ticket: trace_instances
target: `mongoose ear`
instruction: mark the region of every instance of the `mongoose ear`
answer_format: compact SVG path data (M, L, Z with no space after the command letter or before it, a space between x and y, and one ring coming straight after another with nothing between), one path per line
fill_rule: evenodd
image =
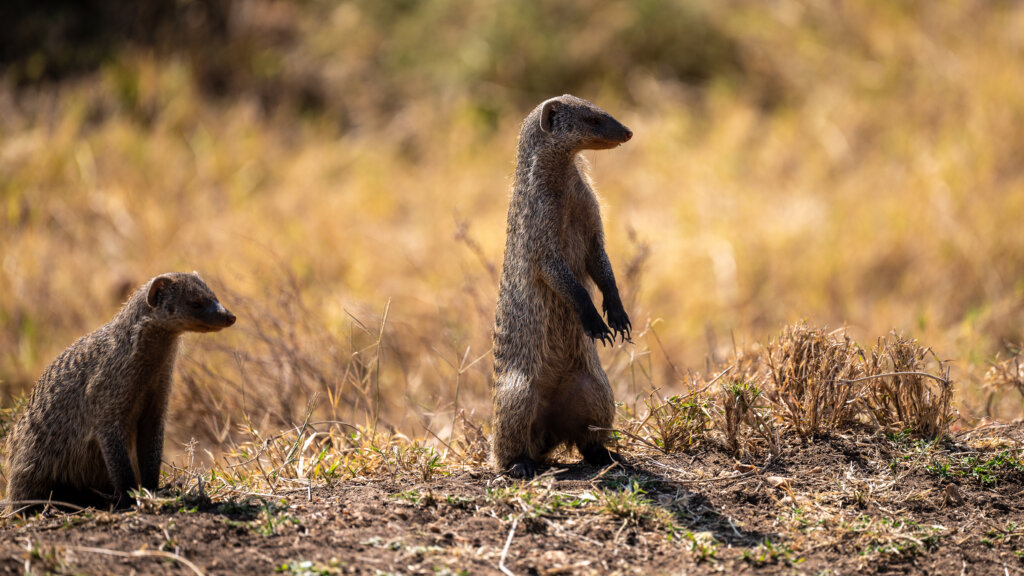
M173 281L169 276L159 276L152 281L147 296L147 304L151 307L155 308L159 304L162 293L166 286L172 283Z
M560 102L558 98L552 98L543 103L540 120L540 127L544 132L549 133L552 131L552 120L560 105Z

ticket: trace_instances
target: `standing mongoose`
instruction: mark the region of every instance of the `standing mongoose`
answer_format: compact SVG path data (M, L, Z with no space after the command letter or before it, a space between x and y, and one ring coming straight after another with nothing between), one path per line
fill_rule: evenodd
M608 464L618 456L607 449L608 431L591 431L589 427L611 428L614 418L614 397L593 340L612 343L616 334L628 340L631 324L622 304L606 251L598 202L586 173L586 161L578 154L581 150L614 148L632 138L632 132L600 108L570 94L544 101L524 119L519 140L515 177L507 220L507 238L497 306L494 339L495 373L493 463L511 476L532 477L538 463L560 444L575 445L589 464ZM608 326L592 302L588 290L591 279L601 292Z
M52 500L84 505L114 504L119 507L129 504L127 491L140 487L153 490L158 487L166 412L179 336L184 332L213 332L232 325L237 318L220 304L214 294L197 274L169 273L155 277L132 294L112 321L69 346L41 375L22 414L11 431L7 444L7 499L11 510L27 501Z

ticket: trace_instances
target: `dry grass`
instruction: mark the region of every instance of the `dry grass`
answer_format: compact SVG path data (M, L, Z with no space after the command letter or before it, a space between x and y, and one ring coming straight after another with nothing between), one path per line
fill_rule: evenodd
M993 403L998 394L1014 390L1024 398L1024 370L1019 348L1013 348L1013 353L1009 358L1001 359L998 355L986 373L984 379L985 389L988 394L988 400L986 404L986 414L991 417L993 409Z
M806 443L821 435L839 433L900 434L937 441L946 437L957 414L951 405L954 385L944 364L915 342L894 334L880 340L869 356L845 332L811 328L802 323L787 327L766 345L735 351L715 374L693 376L690 393L647 402L647 414L625 422L626 436L665 453L689 450L710 439L719 439L728 451L742 458L766 456L770 459L780 456L783 436L794 435ZM924 362L929 356L935 360L932 367Z
M808 557L863 571L972 546L1004 563L1024 554L1017 520L992 523L994 493L1010 503L1024 479L1020 429L982 421L1019 417L1024 388L1019 351L1006 343L1024 341L1024 236L1017 232L1024 207L1024 79L1019 70L1024 8L1012 3L894 5L863 1L824 6L799 2L675 3L668 13L647 4L586 0L561 9L540 0L494 10L489 2L388 4L359 0L282 9L254 1L240 24L244 41L214 63L172 52L123 48L97 70L63 82L20 88L0 84L0 444L33 380L66 345L111 318L128 289L166 270L199 270L240 321L224 333L185 337L170 410L162 491L139 494L137 511L120 516L92 513L0 519L0 529L75 529L160 516L159 561L180 559L169 522L187 524L194 510L246 510L224 530L298 542L303 508L318 487L333 495L364 485L394 491L386 508L414 508L415 532L457 510L499 523L501 542L462 547L436 566L461 566L482 549L491 567L515 565L515 546L542 532L568 546L682 552L702 567L797 571ZM619 403L619 448L636 467L563 480L556 469L528 484L485 475L490 409L492 324L518 122L534 102L569 89L595 101L635 130L636 138L621 149L587 155L603 203L609 252L634 326L633 342L599 350ZM29 570L72 571L75 551L34 532L18 542ZM650 45L668 45L679 28L715 49L694 61L660 59ZM211 97L207 84L219 71L238 71L227 94ZM406 550L395 567L432 563L436 549ZM582 572L585 558L544 556L543 562ZM261 44L268 21L275 40Z
M868 412L879 425L889 430L900 429L913 430L929 438L938 438L947 433L950 425L956 418L956 412L952 407L953 387L948 366L938 359L930 349L919 346L917 342L893 333L889 337L880 339L865 362L864 378L870 382L865 400ZM925 361L930 357L935 361L934 373L926 373Z
M0 394L6 411L66 344L111 318L127 289L166 269L200 270L240 320L230 331L185 339L168 427L167 457L179 465L192 438L195 457L208 470L284 431L308 459L329 440L341 452L399 441L480 462L453 444L462 441L461 413L486 433L490 406L490 337L517 125L530 104L549 94L520 91L476 52L517 22L491 22L481 2L444 26L440 48L404 59L405 43L387 43L389 21L406 28L443 22L446 6L426 19L375 12L372 5L328 4L285 14L280 25L294 32L286 47L264 46L274 65L289 70L274 81L322 87L330 104L318 113L271 109L249 92L210 98L189 58L126 48L96 72L59 85L0 89ZM1024 170L1019 160L1024 102L1016 31L1024 12L1014 5L913 7L854 2L837 9L791 3L730 2L698 9L699 19L729 40L738 67L694 85L651 64L611 68L576 86L635 130L636 139L620 149L588 155L604 203L608 246L634 326L646 326L631 344L600 351L622 408L619 427L672 454L717 438L738 454L772 454L789 430L804 438L858 426L938 437L947 432L954 402L969 419L983 411L982 375L1007 341L1021 341L1024 311L1018 274L1024 251L1016 220L1024 205ZM631 9L592 1L572 10L587 17L530 52L533 66L561 48L574 46L570 61L615 66L602 39L628 40ZM893 330L937 349L941 364L911 341L889 336L870 352L854 345ZM814 325L849 326L841 334L797 326L770 340L779 327L806 316ZM997 418L1019 415L1019 402L990 403ZM712 377L732 364L732 371L702 393ZM298 466L283 456L264 467ZM926 370L932 377L884 374Z
M448 435L411 438L374 419L373 378L344 380L345 386L364 391L358 424L316 418L333 407L315 393L292 427L270 434L254 424L243 406L239 428L226 435L219 452L202 459L198 441L187 446L182 466L167 466L160 493L139 493L134 511L118 516L92 511L0 518L0 529L24 530L25 564L35 570L70 571L83 562L81 545L50 542L42 528L78 538L115 520L145 527L162 518L162 548L158 551L92 547L93 553L129 558L153 557L200 563L195 547L180 548L171 530L213 520L213 530L258 534L261 547L274 540L288 543L266 549L284 551L320 532L305 528L323 517L324 497L356 487L387 486L387 519L375 515L361 545L400 551L398 523L410 521L403 508L412 508L415 531L422 534L426 517L432 529L467 530L467 519L498 519L508 535L500 563L524 562L523 542L544 542L544 563L584 567L590 555L561 551L561 545L610 547L647 557L653 548L709 571L737 569L737 563L762 570L794 568L806 561L834 563L837 553L846 567L869 570L896 562L937 563L964 544L1004 554L1021 553L1017 523L985 521L983 506L962 508L973 519L956 526L919 513L990 500L995 487L1015 492L1024 480L1020 429L1002 437L1000 425L951 433L949 372L915 341L893 334L881 339L870 355L844 333L797 324L784 329L766 345L741 348L710 374L690 373L688 392L665 398L654 390L645 397L645 413L620 417L621 448L631 465L627 468L611 467L584 478L563 478L565 460L528 483L486 473L488 445L483 426L461 410ZM481 556L498 560L500 548L474 545L477 555L468 555L455 546L414 546L414 557L429 564L463 567ZM288 361L270 365L275 370L313 365L297 352ZM291 339L278 335L261 340L270 352L291 345ZM841 393L847 405L838 413L828 400ZM512 537L518 537L520 552L507 554ZM827 362L840 363L838 371L821 369ZM316 383L315 369L301 376ZM381 344L366 330L366 341Z
M860 375L858 358L861 351L845 333L828 333L801 325L789 328L769 344L765 356L772 385L770 397L773 402L784 407L783 418L801 437L808 438L825 429L835 429L854 421L851 406L856 390L849 381Z

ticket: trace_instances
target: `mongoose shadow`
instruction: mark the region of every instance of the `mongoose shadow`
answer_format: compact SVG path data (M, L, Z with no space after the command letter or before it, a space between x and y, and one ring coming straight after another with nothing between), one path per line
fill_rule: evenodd
M633 465L621 462L611 469L601 468L582 462L577 464L560 465L553 477L560 481L575 481L584 480L592 482L598 474L599 487L609 490L632 490L634 481L643 491L642 498L651 505L660 507L670 514L677 525L693 532L711 532L716 540L732 546L753 547L763 543L766 538L774 542L781 541L777 533L743 529L743 518L725 516L719 512L720 506L716 505L693 484L678 481L641 465Z
M21 415L10 432L6 447L8 484L6 495L9 510L46 501L65 502L80 506L129 505L128 490L140 487L152 490L158 489L168 399L180 335L185 332L214 332L234 324L236 317L223 307L198 274L170 273L155 277L132 294L112 321L76 341L57 357L40 376Z
M587 462L600 466L619 458L604 446L609 438L607 430L591 430L591 426L610 430L614 419L614 397L593 340L612 345L616 336L628 341L631 325L623 306L605 248L600 211L580 151L613 148L631 139L632 132L600 108L569 94L542 102L524 120L519 140L514 184L507 219L507 236L494 329L494 429L491 458L498 469L514 476L530 477L556 447L565 444L576 446ZM593 303L588 289L592 283L602 292L607 325Z

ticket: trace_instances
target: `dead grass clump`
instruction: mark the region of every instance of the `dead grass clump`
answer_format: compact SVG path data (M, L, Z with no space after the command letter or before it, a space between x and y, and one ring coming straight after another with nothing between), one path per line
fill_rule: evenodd
M723 384L719 396L721 406L717 420L718 428L723 433L726 448L738 456L746 452L754 453L765 447L774 457L779 455L781 447L773 406L764 395L767 379L763 348L756 347L749 350L735 350L728 369L729 377L727 383Z
M645 401L648 409L648 415L637 427L646 433L647 439L666 454L694 447L704 438L712 419L712 407L710 399L703 391L698 390L687 394L674 395L659 403L653 395Z
M805 441L821 433L851 429L907 433L926 438L941 438L957 415L951 404L953 389L947 367L917 341L894 334L880 340L869 356L843 330L829 331L800 324L788 327L766 346L734 351L729 366L708 381L698 377L691 386L695 391L683 396L671 396L660 403L648 401L648 416L631 430L645 436L640 439L666 453L689 448L703 440L712 429L721 434L723 446L738 457L767 452L773 457L781 455L782 435L791 431ZM721 379L717 393L704 394ZM933 358L938 367L928 367L927 359Z
M859 376L863 369L861 364L862 350L843 330L830 332L819 329L812 329L801 323L787 328L767 346L763 356L768 366L767 397L777 408L778 416L803 438L814 436L823 430L840 428L855 421L856 413L851 402L856 396L856 389L847 382Z
M880 427L888 431L910 430L919 435L930 438L938 438L946 435L957 414L952 405L953 386L949 376L949 368L928 348L920 346L916 340L903 337L894 332L880 339L864 362L864 379L854 383L864 386L865 413ZM929 357L937 364L936 370L941 376L926 372L926 365Z
M987 415L991 417L993 401L997 393L1015 390L1024 398L1024 366L1021 361L1021 352L1018 348L1011 357L1001 361L998 356L984 376L984 387L987 393L986 410Z
M774 458L781 454L781 441L776 427L774 409L763 400L763 390L749 381L736 380L724 386L721 394L722 410L721 427L725 435L726 447L739 457L745 452L757 452L758 444L763 444ZM749 433L744 433L744 426L749 429Z
M738 458L767 453L770 458L781 456L783 435L792 431L804 441L826 432L856 429L908 434L933 439L946 435L957 413L951 406L953 387L945 365L915 341L893 333L880 340L869 356L844 330L830 331L799 324L788 327L765 347L735 349L728 365L713 377L695 376L690 385L691 392L658 400L653 393L647 402L648 415L638 422L630 419L621 427L626 435L664 453L690 449L708 438L709 433L719 433L723 447ZM925 362L930 357L937 363L937 372Z
M459 414L463 425L462 434L455 437L445 454L446 459L449 463L456 462L461 465L483 467L488 465L490 454L490 441L483 429L483 424L472 419L463 410ZM454 459L448 456L449 452L454 453Z

